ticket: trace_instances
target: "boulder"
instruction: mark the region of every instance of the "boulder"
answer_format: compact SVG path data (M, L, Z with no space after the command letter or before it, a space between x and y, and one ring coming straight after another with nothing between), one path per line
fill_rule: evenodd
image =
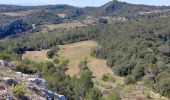
M35 84L36 84L45 88L47 88L47 85L44 79L40 78L28 78L28 82L29 81Z
M42 97L43 97L47 96L42 92L40 88L36 86L28 86L28 90L29 88L32 92L33 91L38 95Z
M6 84L11 85L17 85L18 83L16 80L8 77L5 77L4 80Z
M58 99L61 100L67 100L65 96L63 95L57 95Z
M54 92L53 94L53 92L49 90L43 89L42 92L46 95L48 99L54 99L56 96Z
M4 60L0 60L0 66L9 68L10 66L11 68L11 64L8 62Z
M52 91L43 89L42 91L45 92L43 93L47 95L45 96L47 96L49 100L53 100L54 98L58 98L58 100L67 100L65 96L64 95L60 95L53 92Z
M37 78L42 78L42 74L39 72L37 72L33 75Z

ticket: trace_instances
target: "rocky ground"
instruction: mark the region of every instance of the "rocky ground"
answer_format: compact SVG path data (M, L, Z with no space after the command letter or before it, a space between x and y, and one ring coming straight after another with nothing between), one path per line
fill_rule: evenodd
M49 90L48 91L47 85L45 81L41 76L39 73L33 74L35 75L26 74L19 72L12 71L10 68L10 63L9 63L5 61L1 60L0 63L0 100L7 100L5 99L12 100L17 100L22 97L18 97L19 93L22 91L23 91L23 95L25 95L21 98L25 100L46 100L47 98L51 99L55 98L61 100L66 100L65 96L64 95L60 95Z

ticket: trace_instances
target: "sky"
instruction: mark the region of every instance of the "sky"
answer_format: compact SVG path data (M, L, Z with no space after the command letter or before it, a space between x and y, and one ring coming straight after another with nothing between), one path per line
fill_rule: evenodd
M46 5L53 4L51 5L60 4L66 4L75 6L79 7L90 6L100 6L112 0L0 0L0 4L7 4L18 5L31 6L42 5ZM123 1L134 4L139 4L154 5L161 6L163 5L170 6L170 0L117 0L119 1Z

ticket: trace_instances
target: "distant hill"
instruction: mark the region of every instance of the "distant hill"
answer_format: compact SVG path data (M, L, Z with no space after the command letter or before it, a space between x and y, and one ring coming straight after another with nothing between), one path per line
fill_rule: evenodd
M165 7L161 6L163 7L157 6L152 6L144 5L130 4L125 2L121 2L114 0L115 1L111 1L102 6L98 8L97 7L97 12L95 12L99 15L106 16L110 15L111 16L123 16L137 14L140 12L148 12L153 10L157 10L166 9L170 8L170 7Z
M36 6L27 6L7 5L0 5L0 39L14 34L19 33L30 31L31 28L30 28L33 24L37 25L41 25L49 23L56 24L61 23L66 21L70 22L76 20L82 20L86 18L88 16L92 17L93 19L98 18L109 16L113 16L124 17L128 16L132 17L137 15L142 12L148 12L152 11L159 10L169 9L170 7L160 7L154 6L140 5L130 4L125 2L121 2L114 0L115 1L111 1L102 6L98 7L87 7L83 8L75 7L67 5L56 5ZM19 25L13 25L16 26L21 26L21 27L15 27L11 27L10 23L15 21L17 20L23 20L23 23ZM8 27L9 28L4 30L4 27ZM24 24L25 26L22 27ZM10 30L12 29L13 31Z

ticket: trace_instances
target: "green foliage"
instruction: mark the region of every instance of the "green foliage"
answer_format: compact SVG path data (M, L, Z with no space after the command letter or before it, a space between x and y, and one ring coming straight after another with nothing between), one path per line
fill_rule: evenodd
M148 99L152 99L152 97L151 97L149 92L146 92L144 93L146 98Z
M170 61L170 55L169 51L170 43L170 27L170 20L169 13L154 14L141 16L135 15L129 15L126 14L142 11L148 11L149 7L142 5L139 7L133 5L134 9L129 8L130 5L115 1L98 8L97 12L101 12L101 15L118 15L127 15L124 17L130 20L125 21L121 21L117 20L112 22L108 24L97 24L77 29L65 30L59 30L51 31L47 33L42 32L38 33L27 34L6 39L0 42L0 58L11 61L14 60L20 60L21 58L20 54L26 51L46 49L49 49L55 46L58 47L59 44L63 44L75 42L89 39L93 39L99 43L100 47L96 48L92 51L92 55L101 58L107 59L107 63L113 70L116 74L122 76L126 77L126 83L129 84L139 81L145 76L147 80L148 86L153 87L153 89L161 93L162 95L169 96L169 77L170 69L169 65ZM75 99L81 99L86 97L86 93L92 88L93 88L92 75L87 66L87 62L85 61L80 64L80 78L71 78L64 73L67 69L67 61L62 64L57 64L61 60L56 60L56 65L49 63L45 63L35 64L37 63L28 64L31 70L38 71L42 72L44 78L48 80L49 87L55 91L60 92L66 95L70 100ZM40 17L40 21L36 20L41 23L42 20L49 21L51 18L58 22L59 21L58 17L53 17L54 13L47 11L37 16L36 13L31 14L28 16L33 16L34 20ZM82 15L88 11L88 8L84 11L75 8L71 11L75 13L68 15L74 18ZM71 8L67 6L62 6L60 7L52 7L47 9L53 9L57 11L61 11L59 9ZM91 8L94 12L96 10ZM25 70L27 67L25 68L21 70ZM46 15L49 14L50 16Z
M76 81L75 85L76 83L75 87L76 85L75 90L75 94L74 99L82 99L86 98L88 100L91 98L99 98L99 91L95 90L93 90L94 84L92 80L92 74L90 70L88 69L87 65L87 61L85 60L79 63L81 64L79 64L80 70L80 78ZM96 93L98 94L91 95L90 93L89 95L89 91L91 93Z
M51 50L50 49L47 53L48 58L53 58L53 57L55 54L55 52Z
M102 76L102 80L106 82L115 82L114 76L113 78L110 74L105 74Z
M16 97L20 99L23 99L25 96L25 90L24 86L20 85L16 85L14 86L13 84L12 88L12 92L14 95Z
M113 68L113 69L115 72L117 74L121 76L126 76L132 73L133 68L134 70L135 64L133 62L127 61L123 61L125 62L117 62Z
M132 91L133 87L133 85L124 85L124 89L127 93L128 92Z
M130 75L128 75L125 80L125 84L134 84L136 81L134 76Z
M121 100L119 93L115 93L117 92L113 93L110 93L108 97L108 100Z
M132 74L136 81L141 80L141 79L145 74L144 69L145 71L144 67L146 66L140 65L136 65L136 66L133 71Z
M34 72L27 64L16 61L15 61L13 62L12 63L12 68L11 69L15 71L22 72L27 74L34 73Z
M157 80L155 87L155 89L163 95L169 97L170 97L170 87L169 89L170 85L170 82L169 73L165 72L158 74L156 78L156 82Z
M88 92L87 94L86 92L86 95L85 100L100 100L102 96L102 95L101 91L96 88L91 88Z

